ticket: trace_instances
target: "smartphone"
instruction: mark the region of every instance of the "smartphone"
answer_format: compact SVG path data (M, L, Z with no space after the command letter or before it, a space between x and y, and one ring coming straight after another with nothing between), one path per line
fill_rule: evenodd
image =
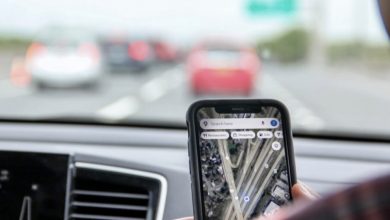
M255 218L262 215L271 215L278 209L292 200L291 189L296 180L291 128L287 108L277 100L203 100L192 104L187 112L187 123L189 134L189 153L191 180L195 220L245 220Z

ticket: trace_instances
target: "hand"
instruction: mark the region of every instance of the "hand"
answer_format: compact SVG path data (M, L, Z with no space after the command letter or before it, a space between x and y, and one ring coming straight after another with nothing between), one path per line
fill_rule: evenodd
M302 182L299 182L293 186L292 189L292 196L295 201L311 201L315 200L319 198L319 194L318 194L312 190ZM276 220L283 219L284 213L286 213L286 211L284 210L288 210L292 208L290 207L285 208L287 209L281 209L281 210L277 212L274 216L266 217L261 217L256 220ZM175 219L177 220L193 220L193 217L187 217L185 218Z
M295 184L292 188L292 196L294 200L301 200L312 201L317 199L320 197L318 193L315 192L311 189L305 184L304 183L299 181L299 182Z
M281 220L286 219L287 215L298 210L305 206L306 203L307 205L307 201L313 201L319 198L319 194L315 192L302 182L299 182L293 186L292 189L292 196L294 199L294 204L291 206L286 207L279 210L274 214L276 215L268 216L269 217L262 216L254 220Z

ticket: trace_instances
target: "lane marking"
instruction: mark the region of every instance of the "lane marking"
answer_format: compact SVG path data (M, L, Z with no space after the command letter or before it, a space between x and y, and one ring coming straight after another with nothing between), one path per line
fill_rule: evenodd
M128 118L139 110L143 102L153 102L165 95L165 94L181 85L185 80L184 72L180 70L182 70L183 65L178 65L172 68L171 68L159 75L144 83L136 93L138 96L127 95L103 107L95 113L99 117L106 120L115 121L122 120Z
M166 89L166 85L163 80L162 78L157 78L153 79L143 85L140 90L140 95L141 99L147 102L152 102L158 99L164 95Z
M121 120L126 118L138 111L139 105L139 101L135 98L131 96L127 96L129 97L123 97L112 103L104 107L96 112L96 115L103 119L114 121Z
M182 71L182 65L179 65L175 67L166 71L159 76L150 80L143 85L140 90L140 95L139 95L142 100L142 101L149 102L153 102L157 100L163 96L168 92L176 88L185 81L184 71Z
M323 119L318 116L304 104L298 99L286 88L280 83L268 74L263 74L264 84L267 89L265 90L271 91L270 97L274 97L286 103L292 111L291 112L291 116L293 123L305 128L319 130L323 129L325 127L325 123Z

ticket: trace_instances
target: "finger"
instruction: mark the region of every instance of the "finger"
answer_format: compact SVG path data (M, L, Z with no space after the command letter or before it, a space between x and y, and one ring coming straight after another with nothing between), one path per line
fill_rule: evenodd
M320 197L318 193L315 192L302 182L299 182L293 186L292 191L292 195L294 199L303 200L315 200L319 198Z
M286 219L285 210L283 209L279 209L277 212L271 215L267 216L260 216L259 218L253 219L256 220L281 220Z

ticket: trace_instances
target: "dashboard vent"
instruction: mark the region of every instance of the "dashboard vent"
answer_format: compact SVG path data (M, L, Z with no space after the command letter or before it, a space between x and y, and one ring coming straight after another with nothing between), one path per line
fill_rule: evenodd
M69 219L74 220L89 220L93 219L100 220L143 220L156 219L156 216L160 194L161 183L156 179L134 174L124 173L99 169L92 169L84 167L76 167L75 176L73 180L73 190L71 191Z

